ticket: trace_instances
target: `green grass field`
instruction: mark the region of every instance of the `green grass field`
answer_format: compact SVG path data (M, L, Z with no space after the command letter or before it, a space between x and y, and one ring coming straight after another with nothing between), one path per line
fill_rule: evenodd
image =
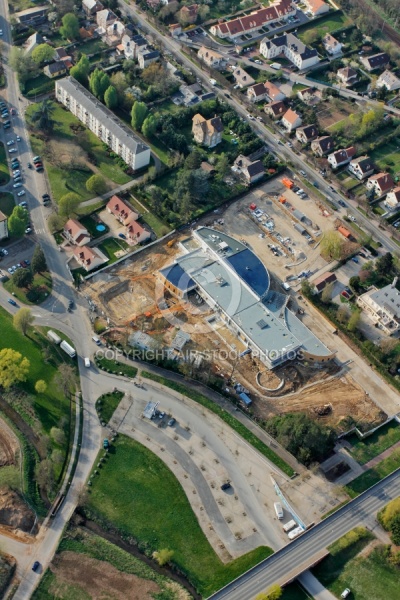
M327 33L331 33L337 30L345 27L351 25L351 19L342 12L338 11L333 13L314 21L315 20L311 21L308 25L299 28L299 38L303 41L303 34L311 29L313 30L317 30L320 37L322 37Z
M400 450L397 449L387 458L383 460L374 467L369 469L345 486L345 491L353 498L357 497L359 494L368 489L395 470L400 467Z
M75 529L67 531L61 542L56 554L60 555L63 552L72 552L82 556L82 560L86 556L100 561L104 561L112 565L121 572L135 575L140 578L156 582L160 588L160 592L153 596L155 600L179 600L181 592L181 587L174 591L170 587L171 580L158 573L140 559L135 557L99 536L80 529ZM61 581L48 569L32 597L33 600L52 600L56 598L60 600L91 600L92 597L87 595L82 588ZM105 593L104 598L109 597ZM146 598L150 597L146 593Z
M125 376L133 379L137 374L137 368L117 361L108 359L104 357L96 357L96 363L101 369L115 373L116 372Z
M109 458L94 481L87 505L88 514L92 517L97 516L103 523L107 523L117 528L124 537L134 537L138 542L140 548L149 552L166 548L174 551L173 561L203 596L207 596L227 583L240 574L272 553L271 548L261 547L225 565L219 559L210 545L201 529L182 488L173 474L158 457L139 443L124 436L120 436L112 447Z
M34 153L43 156L53 195L57 202L65 194L71 192L78 194L83 201L92 198L93 194L87 191L85 185L88 178L97 170L106 178L111 187L115 184L120 185L128 182L132 179L118 166L117 161L109 156L104 145L93 133L86 129L79 134L79 145L88 156L92 155L96 162L96 167L82 164L81 169L57 166L51 163L46 156L46 143L36 135L31 134L31 142ZM63 109L60 104L53 102L54 109L52 117L56 123L52 136L59 143L65 142L67 152L73 151L73 146L77 141L77 136L70 126L83 126L69 111ZM28 120L37 105L33 104L27 110Z
M393 175L400 172L400 139L396 140L392 140L389 142L383 144L371 152L370 155L371 158L377 165L382 171L389 171Z
M360 440L357 435L353 434L347 437L346 440L352 445L351 452L352 456L362 465L386 450L396 443L400 441L400 425L396 422L391 422L380 429L364 440Z
M25 85L24 91L24 95L28 98L36 98L36 96L41 96L42 94L46 94L50 93L54 90L55 84L54 80L47 77L43 72L36 77L27 81Z
M372 534L364 530L364 537L351 543L352 531L330 547L331 555L325 559L312 571L319 581L338 597L346 587L350 588L353 600L393 600L399 597L399 569L388 564L383 554L383 546L379 546L366 555L358 555L373 538Z
M170 380L164 377L144 371L141 372L142 376L149 379L171 388L183 395L187 396L205 407L215 413L248 442L258 450L262 454L288 475L291 476L295 473L290 466L239 421L229 413L210 400L205 396L196 391L189 388L184 385Z
M8 183L10 179L9 167L7 162L6 151L3 143L0 142L0 185L4 185Z
M6 216L10 216L15 206L15 202L13 194L8 192L0 192L0 209Z
M96 404L96 409L99 416L102 422L108 423L119 404L125 393L119 391L115 391L110 393L104 394L97 399Z
M109 231L109 227L102 222L101 223L105 228L105 230L100 232L96 228L97 225L99 225L99 222L97 221L89 215L83 217L79 219L81 224L85 227L93 238L95 238L100 237L104 235Z
M116 253L121 251L121 250L130 252L135 248L130 248L126 242L123 239L110 237L104 240L100 243L98 247L109 259L108 266L123 256L117 256Z
M11 278L4 283L4 288L11 294L12 294L21 302L28 305L35 305L39 304L45 300L51 292L52 288L52 281L51 276L48 272L44 274L35 274L33 282L29 289L19 288L14 284Z

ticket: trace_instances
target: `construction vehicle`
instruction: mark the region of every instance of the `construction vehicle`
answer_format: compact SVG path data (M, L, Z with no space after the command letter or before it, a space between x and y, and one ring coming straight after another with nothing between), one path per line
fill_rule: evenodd
M294 182L288 178L283 178L281 181L283 185L289 189L292 189L294 185Z

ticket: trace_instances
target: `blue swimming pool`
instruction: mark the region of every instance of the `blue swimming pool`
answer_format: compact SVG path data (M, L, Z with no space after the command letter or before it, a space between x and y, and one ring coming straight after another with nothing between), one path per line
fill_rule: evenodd
M106 229L105 225L101 224L100 224L96 226L96 230L100 232L102 232L106 230Z

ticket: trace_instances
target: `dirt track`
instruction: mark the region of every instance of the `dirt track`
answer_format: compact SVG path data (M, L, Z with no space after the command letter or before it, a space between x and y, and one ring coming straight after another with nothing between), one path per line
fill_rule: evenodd
M19 449L19 444L18 440L13 432L9 426L4 421L0 419L0 467L8 465L12 465L16 463L16 454Z

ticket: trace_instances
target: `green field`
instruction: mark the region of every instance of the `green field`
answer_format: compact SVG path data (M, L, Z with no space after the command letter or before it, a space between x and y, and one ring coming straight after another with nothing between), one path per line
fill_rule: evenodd
M110 237L102 241L98 246L99 250L101 250L109 259L108 265L112 264L120 258L123 256L117 256L116 253L122 251L120 250L131 252L135 248L130 248L126 242L123 239Z
M349 494L351 498L354 498L391 473L395 470L400 467L400 450L395 450L390 457L383 460L374 467L369 469L345 486L345 491Z
M133 379L137 374L137 368L117 361L108 359L104 357L96 357L96 363L98 367L106 371L109 371L113 373L117 373Z
M5 148L3 143L0 142L0 185L4 185L8 183L10 179L9 167L8 166L6 152Z
M364 530L364 537L351 543L352 531L330 547L331 555L325 559L312 571L319 581L338 597L347 586L351 591L351 598L355 600L393 600L399 597L399 571L396 567L389 565L384 555L383 546L379 546L366 555L358 555L373 538L372 534Z
M352 456L362 465L386 450L396 443L400 441L400 425L396 422L390 422L390 423L381 428L370 436L361 441L355 433L345 438L352 445L351 452Z
M58 558L64 552L72 552L82 556L82 563L86 556L99 561L103 561L113 566L121 572L131 574L143 579L153 581L162 589L152 598L160 600L180 600L182 589L179 585L171 589L171 581L165 576L158 573L144 562L101 537L80 529L69 529L63 538L57 551ZM92 596L88 595L79 585L73 585L60 579L48 568L32 598L34 600L80 600L91 600ZM105 590L103 598L111 598ZM107 579L108 586L112 585L112 579ZM146 593L146 598L150 597Z
M28 98L34 98L36 101L36 97L41 95L50 93L54 91L55 84L55 80L48 78L43 72L36 77L27 81L24 88L23 94Z
M170 226L169 226L160 219L151 211L145 212L141 203L137 201L135 197L131 195L129 198L129 201L135 209L139 212L144 223L146 223L154 232L158 238L163 236L171 230Z
M13 194L8 192L0 192L0 209L6 216L10 216L15 206L15 202Z
M174 551L173 562L189 579L202 595L207 596L271 554L271 548L261 547L225 565L219 559L210 545L201 529L182 488L173 474L159 458L139 443L124 436L120 436L111 448L109 457L101 470L99 475L95 477L87 505L88 516L99 518L103 523L117 528L123 537L136 538L140 548L148 553L165 548Z
M319 19L311 21L310 23L303 27L299 27L299 38L303 40L303 34L311 29L316 30L321 38L327 33L331 33L339 29L349 26L352 22L350 18L346 16L343 12L339 11L333 13Z
M34 280L29 289L19 288L12 282L12 277L4 283L4 288L11 294L12 294L21 302L28 305L35 305L39 304L45 300L51 292L52 288L52 279L49 273L40 274L36 273L34 276Z
M142 376L149 379L171 388L183 395L188 397L202 405L216 414L248 442L258 450L262 454L277 466L289 476L295 475L293 469L270 448L263 443L259 438L248 429L239 421L229 413L200 393L191 389L184 385L170 380L164 377L144 371L141 372Z
M369 154L371 158L382 171L389 171L393 175L400 174L400 139L398 140L392 140L389 142L385 143L378 147Z
M96 409L99 417L101 421L107 424L115 411L124 395L124 393L117 390L113 392L104 394L97 399L96 404Z
M68 111L63 109L59 104L53 102L54 110L51 116L56 123L52 137L59 144L65 143L65 152L73 155L74 144L78 144L86 154L87 158L93 156L97 166L93 166L82 159L80 167L68 167L68 163L64 166L52 164L50 157L46 152L46 143L34 133L31 133L31 141L33 152L43 156L53 195L57 202L64 194L71 192L77 193L83 201L92 198L93 194L87 191L85 185L87 180L94 172L98 172L106 178L111 188L115 184L120 185L128 182L132 179L118 166L117 161L109 156L103 143L92 133L86 129L81 130L78 135L72 130L71 126L82 128L82 124ZM26 111L28 119L37 105L33 104Z

